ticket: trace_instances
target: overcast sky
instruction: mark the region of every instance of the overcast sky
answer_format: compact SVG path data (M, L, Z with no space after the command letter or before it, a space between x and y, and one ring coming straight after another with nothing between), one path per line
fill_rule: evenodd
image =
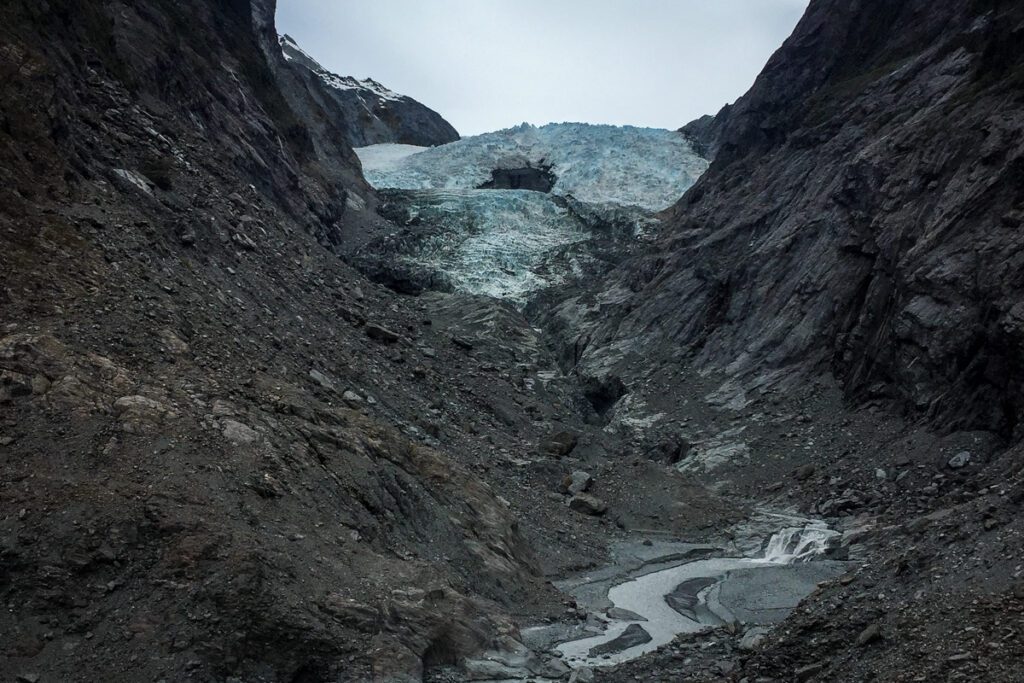
M502 129L525 121L536 124L571 121L677 128L700 115L713 113L745 92L770 56L791 33L809 0L278 0L278 27L327 68L340 74L372 78L435 109L465 135Z

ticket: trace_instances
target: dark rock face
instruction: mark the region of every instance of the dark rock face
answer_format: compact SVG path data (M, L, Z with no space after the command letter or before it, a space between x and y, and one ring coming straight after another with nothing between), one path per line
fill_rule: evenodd
M41 680L118 679L370 680L372 667L398 676L413 675L442 655L452 658L484 648L495 630L498 607L535 581L536 557L493 490L450 457L467 449L425 438L428 392L413 388L430 371L436 414L458 396L432 364L451 355L443 332L432 333L420 324L421 315L379 291L336 257L349 239L383 221L373 213L375 199L345 138L308 123L323 116L315 82L298 89L273 51L273 2L15 0L0 4L0 467L0 577L6 607L0 619L0 679L38 674ZM77 650L71 658L58 649L73 634ZM407 356L419 359L416 373L399 371ZM461 439L462 427L452 419L445 439Z
M952 429L974 427L1014 434L1024 407L1024 260L1024 77L1016 48L1024 37L1024 7L1017 3L979 2L951 3L817 0L747 94L715 120L691 124L689 133L715 153L713 166L670 213L670 228L655 253L621 268L606 290L635 292L627 303L603 306L583 364L607 369L609 342L642 339L634 352L690 355L698 367L748 378L782 369L829 368L843 381L848 396L892 398Z
M434 146L460 140L459 134L442 116L412 98L394 93L372 79L360 81L351 77L339 76L328 71L298 47L289 36L281 36L280 49L288 68L298 80L310 87L329 119L329 124L341 128L345 139L352 148L384 143L396 143L423 146Z
M691 143L697 153L712 161L718 152L721 133L729 119L733 105L726 105L716 116L705 115L693 121L679 129Z
M526 190L550 193L556 183L557 179L549 167L535 167L529 166L524 168L498 169L492 171L492 179L479 186L479 189L499 189Z

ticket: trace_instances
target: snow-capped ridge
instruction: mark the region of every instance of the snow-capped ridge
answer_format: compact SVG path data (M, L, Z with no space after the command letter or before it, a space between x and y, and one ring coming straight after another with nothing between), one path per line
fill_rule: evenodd
M298 61L303 63L306 67L318 74L327 86L340 90L362 90L371 93L382 100L400 101L410 99L393 91L371 78L360 80L350 76L341 76L326 69L300 47L294 39L286 34L279 36L279 40L284 58L290 62Z
M431 146L458 140L460 135L441 115L411 97L397 93L373 78L359 79L334 73L325 68L314 58L300 47L295 39L289 35L279 35L278 42L287 71L308 87L322 92L318 99L328 108L323 114L331 120L324 124L341 131L350 145L354 147L386 143L399 143Z

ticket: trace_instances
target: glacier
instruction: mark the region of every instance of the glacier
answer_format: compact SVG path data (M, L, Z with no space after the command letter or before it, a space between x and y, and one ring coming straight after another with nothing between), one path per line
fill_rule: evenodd
M475 189L489 180L493 170L548 165L557 177L553 193L586 202L637 206L650 211L657 211L673 205L707 168L708 161L696 153L687 138L677 131L647 128L573 123L551 124L540 127L524 124L516 127L472 137L395 158L384 155L370 147L356 150L362 161L366 177L373 187L395 189Z
M411 270L430 271L429 286L506 299L521 306L537 291L561 282L572 274L551 265L552 258L596 238L638 239L656 223L655 213L674 204L709 166L680 132L659 129L571 123L536 126L527 124L430 148L393 144L374 145L356 149L368 181L386 196L391 219L403 226L403 231L370 247ZM526 190L478 189L492 178L493 170L544 169L556 177L550 193Z
M419 233L418 237L390 254L390 259L407 262L410 266L429 265L437 282L449 289L521 302L530 292L562 282L563 274L547 272L544 266L548 256L563 247L590 239L587 225L569 210L565 203L554 201L544 194L522 190L456 190L417 190L385 195L404 206L406 223L428 225L435 229Z

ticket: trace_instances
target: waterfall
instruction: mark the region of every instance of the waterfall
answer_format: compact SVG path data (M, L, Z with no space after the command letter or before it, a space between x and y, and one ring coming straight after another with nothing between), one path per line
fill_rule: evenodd
M763 561L774 564L788 564L805 561L823 553L827 550L830 540L840 534L830 529L822 522L812 522L804 526L785 528L772 535L765 549Z

